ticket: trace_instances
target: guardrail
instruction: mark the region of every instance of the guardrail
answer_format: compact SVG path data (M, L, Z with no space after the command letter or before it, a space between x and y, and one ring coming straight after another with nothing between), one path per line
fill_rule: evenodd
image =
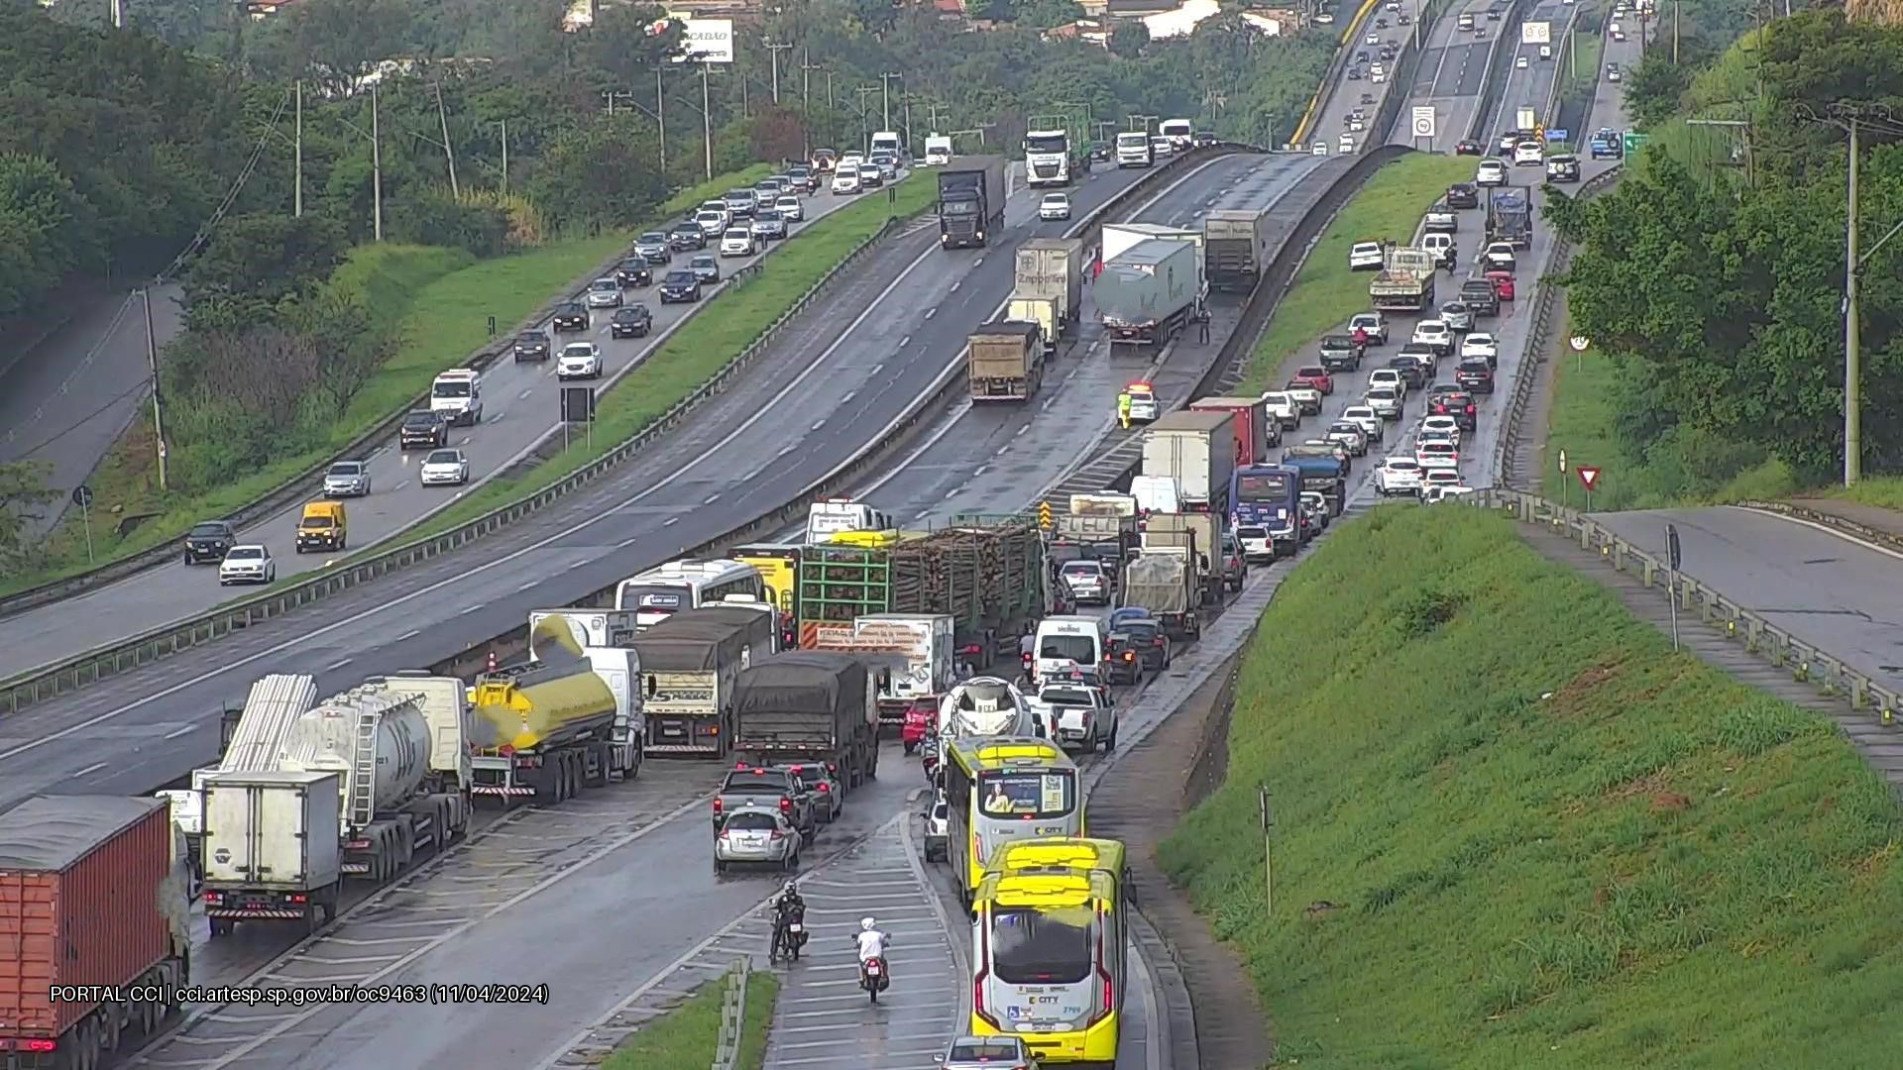
M749 956L736 957L732 967L725 977L720 1031L718 1036L716 1050L711 1063L711 1070L735 1070L743 1037L746 1012L746 997L751 967Z
M314 463L257 499L223 517L240 529L269 517L321 492L323 476L335 461L359 457L393 436L409 411L428 406L429 396L427 389L349 442L335 455ZM178 554L176 540L168 540L158 546L63 579L52 581L0 598L0 618L15 615L124 578L174 560ZM567 289L538 307L530 316L505 329L498 325L498 334L459 366L485 371L510 351L513 337L548 320L558 305L578 300L586 284ZM608 275L628 255L625 249L610 256L584 277L590 279ZM757 272L757 263L734 273L733 279ZM724 287L708 299L715 302L728 288ZM667 337L665 332L653 340L658 344ZM669 331L688 320L683 319L670 326Z
M417 563L432 560L525 519L638 455L651 439L678 424L697 403L720 392L741 361L751 359L763 342L757 341L716 378L653 423L603 456L554 484L439 535L419 538L295 582L281 591L262 594L60 663L0 682L0 712L12 712L258 624ZM754 521L696 547L684 547L676 557L718 556L728 548L779 530L800 517L813 500L834 496L901 446L927 417L934 416L962 385L963 367L955 364L865 448L787 503L764 510ZM1190 150L1144 176L1070 230L1091 246L1100 240L1100 227L1130 204L1213 157L1243 151L1260 152L1255 146L1221 143ZM761 336L766 341L795 313L790 311ZM595 597L612 597L612 587ZM807 304L824 283L809 292ZM854 252L868 248L877 235ZM843 264L827 277L836 277Z
M1841 660L1781 629L1708 585L1670 569L1668 563L1631 544L1578 511L1560 506L1535 495L1495 487L1472 496L1475 504L1509 513L1522 523L1545 525L1563 533L1588 551L1598 551L1603 561L1619 572L1636 573L1644 586L1677 601L1677 606L1780 669L1790 671L1794 680L1814 684L1823 694L1847 699L1852 710L1876 710L1880 724L1890 725L1903 702L1903 696L1844 664Z

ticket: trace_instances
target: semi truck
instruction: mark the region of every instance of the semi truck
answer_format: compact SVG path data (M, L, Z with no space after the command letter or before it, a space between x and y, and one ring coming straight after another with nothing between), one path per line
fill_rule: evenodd
M1199 286L1198 248L1185 241L1154 239L1132 246L1107 261L1093 288L1103 325L1114 343L1139 346L1159 346L1168 343L1199 312L1202 296Z
M1271 419L1265 403L1258 397L1211 396L1193 400L1189 407L1193 411L1229 412L1233 416L1236 447L1235 465L1239 466L1265 463L1270 446L1280 445L1281 433L1279 422Z
M951 159L938 174L938 210L942 249L986 247L994 233L1002 230L1006 203L1005 160L998 156L958 156Z
M1269 214L1263 209L1210 211L1204 218L1203 227L1207 275L1212 288L1237 293L1250 293L1266 268L1269 254Z
M878 673L852 654L804 650L779 653L755 663L739 673L734 689L734 750L745 760L758 763L819 762L825 764L848 792L876 776L879 718L875 703Z
M1491 242L1508 242L1516 249L1523 250L1531 247L1532 214L1526 190L1518 188L1492 189L1487 201L1486 222L1486 241Z
M752 566L761 574L766 600L778 610L780 627L779 644L781 649L797 648L797 575L802 546L766 543L738 546L729 551L729 557Z
M649 755L701 755L723 759L731 748L731 711L734 682L742 668L778 649L778 625L770 616L746 607L714 606L680 612L646 631L636 640L648 734L646 750Z
M1024 138L1027 184L1033 188L1070 186L1088 174L1088 157L1085 147L1085 140L1076 130L1060 128L1026 130Z
M500 800L505 806L526 798L557 803L580 793L583 787L606 784L615 770L617 728L628 728L628 713L607 682L574 641L565 620L544 618L532 632L530 643L537 653L537 661L480 674L472 687L473 793ZM638 654L625 652L629 670L638 663Z
M1199 411L1191 409L1167 413L1143 432L1142 476L1175 478L1181 507L1188 511L1203 511L1226 514L1230 476L1236 464L1237 450L1233 412L1227 411Z
M1143 552L1148 553L1159 548L1182 548L1186 552L1205 603L1220 605L1222 598L1222 591L1227 578L1224 574L1219 542L1223 519L1218 513L1155 513L1148 518L1142 537Z
M1139 244L1151 240L1166 240L1190 243L1197 250L1194 259L1196 286L1199 296L1206 296L1208 289L1206 270L1206 238L1202 231L1145 223L1105 224L1101 229L1101 258L1107 262Z
M616 718L610 732L609 770L611 778L632 779L637 776L645 753L647 726L640 677L640 663L635 641L641 629L639 611L589 607L574 607L530 612L529 617L530 659L537 660L538 644L546 644L553 633L566 645L578 650L613 693L616 703ZM566 630L565 637L543 626L547 620ZM766 606L748 612L767 612Z
M1393 248L1385 254L1383 266L1370 283L1369 292L1374 308L1381 311L1419 312L1431 308L1435 299L1435 277L1436 261L1433 253L1427 250L1411 248Z
M1074 331L1080 314L1084 268L1084 245L1081 238L1029 238L1015 250L1013 299L1048 298L1055 302L1059 333Z
M808 546L800 562L800 647L812 649L821 627L836 627L862 617L888 613L947 615L953 619L955 645L972 664L981 669L1001 654L1015 656L1018 637L1029 632L1046 611L1049 588L1041 531L1021 517L963 517L957 526L926 533L905 533L884 546Z
M848 625L822 625L815 630L812 649L873 659L886 670L875 698L880 724L902 725L920 709L936 710L939 699L958 677L955 627L950 615L884 613L858 617Z
M1002 320L982 326L968 337L968 373L970 398L975 402L1029 400L1041 386L1045 353L1041 328L1034 322Z
M1182 547L1159 546L1145 550L1126 564L1120 590L1119 606L1146 608L1171 638L1177 640L1192 639L1200 637L1199 588L1196 571L1191 564L1191 551Z
M155 1037L180 1006L190 952L188 876L166 804L161 799L81 795L33 796L0 815L0 1009L0 1062L14 1070L74 1070L104 1066L112 1052L134 1050Z

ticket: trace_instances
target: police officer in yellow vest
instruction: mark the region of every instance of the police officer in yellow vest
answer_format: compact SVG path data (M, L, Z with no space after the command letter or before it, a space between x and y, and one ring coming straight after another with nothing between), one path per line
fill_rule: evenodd
M1122 428L1127 429L1130 425L1132 402L1132 395L1126 390L1119 394L1117 399L1119 424Z

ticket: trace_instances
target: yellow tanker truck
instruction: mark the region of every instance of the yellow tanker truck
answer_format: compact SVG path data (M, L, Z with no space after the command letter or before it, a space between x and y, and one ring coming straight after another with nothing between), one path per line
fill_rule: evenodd
M524 666L507 668L479 676L471 689L472 794L499 798L506 804L523 798L557 802L579 794L583 788L607 785L613 766L614 730L622 710L614 692L583 653L564 621L551 617L535 625L532 641L539 660Z

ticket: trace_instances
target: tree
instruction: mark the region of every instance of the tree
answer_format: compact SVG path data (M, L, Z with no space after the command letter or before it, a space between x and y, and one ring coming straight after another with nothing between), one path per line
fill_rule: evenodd
M204 250L193 261L184 281L188 303L196 304L210 297L238 298L272 306L325 278L343 259L347 246L344 230L336 221L310 213L300 219L284 213L253 213L227 218L213 233Z
M0 463L0 564L10 569L17 566L30 547L30 533L33 528L32 522L43 517L45 506L57 500L61 495L45 486L46 467L37 462Z
M357 92L362 79L381 62L401 55L413 20L402 0L301 0L287 9L284 35L277 39L288 54L286 67L299 69L329 97L345 97Z
M1146 24L1136 19L1124 19L1116 22L1109 39L1108 48L1112 54L1128 59L1136 59L1150 42L1151 38Z
M1655 126L1669 118L1678 110L1683 96L1690 88L1697 66L1673 61L1664 49L1651 49L1646 51L1637 67L1624 78L1626 107L1634 120L1641 127Z
M613 115L597 114L556 135L542 161L532 188L536 201L545 206L552 225L594 229L630 225L645 218L667 195L667 187L656 168L653 132L644 120L625 111Z

